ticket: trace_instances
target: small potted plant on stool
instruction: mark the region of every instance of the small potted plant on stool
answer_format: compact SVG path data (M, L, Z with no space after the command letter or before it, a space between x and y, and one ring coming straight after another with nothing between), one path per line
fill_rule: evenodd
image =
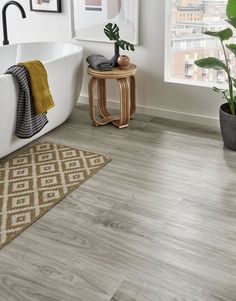
M104 31L106 36L112 41L114 41L114 50L115 52L113 58L111 59L117 67L117 65L119 65L121 69L127 69L129 68L130 60L128 56L124 55L120 55L120 48L124 50L131 51L129 50L134 51L135 49L134 45L124 40L120 39L120 30L117 24L109 23L105 26Z

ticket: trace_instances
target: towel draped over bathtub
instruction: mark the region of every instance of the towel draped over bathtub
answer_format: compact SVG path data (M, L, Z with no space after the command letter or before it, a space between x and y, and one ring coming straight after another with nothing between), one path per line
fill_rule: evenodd
M34 101L34 106L36 115L37 114L41 114L47 111L55 106L50 92L47 75L47 72L44 66L40 61L36 60L32 61L30 61L19 63L20 66L24 66L28 71L30 78L31 88Z
M16 132L16 136L22 139L26 139L30 138L40 132L48 122L47 113L45 112L41 114L36 114L34 106L34 102L31 90L31 86L29 73L25 67L18 65L14 65L7 70L4 74L10 74L14 76L18 82L19 88L18 102L17 109Z

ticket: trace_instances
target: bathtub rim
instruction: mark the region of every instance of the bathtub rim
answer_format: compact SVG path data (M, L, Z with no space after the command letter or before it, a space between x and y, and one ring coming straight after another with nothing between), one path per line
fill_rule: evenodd
M77 43L76 43L73 41L69 42L69 41L46 41L41 41L39 42L26 42L10 44L11 45L0 46L0 48L6 48L14 46L25 45L37 45L35 44L43 45L47 44L56 45L54 44L63 45L70 45L75 46L75 50L76 48L78 49L73 51L69 54L64 55L48 60L43 61L41 62L45 65L49 63L61 60L69 57L75 55L81 54L83 58L83 47ZM0 79L8 77L12 77L12 75L6 74L0 74Z

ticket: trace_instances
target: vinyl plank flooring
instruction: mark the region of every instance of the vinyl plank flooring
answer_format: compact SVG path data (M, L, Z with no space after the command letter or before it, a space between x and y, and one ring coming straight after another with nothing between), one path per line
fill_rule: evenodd
M79 188L68 196L0 252L0 301L116 301L236 301L236 184L236 154L224 149L218 131L194 125L141 115L137 115L127 129L119 130L110 125L98 128L92 126L88 114L88 106L77 106L67 122L40 139L107 155L113 158L112 162Z
M176 291L176 286L171 286L173 287L168 286L168 282L164 283L160 285L154 285L142 283L133 283L129 281L124 281L117 291L115 293L110 301L151 301L155 300L162 301L194 301L198 300L205 301L213 301L218 300L218 301L222 300L221 296L219 295L212 294L206 291L199 289L198 295L194 294L187 294L182 291Z
M128 281L124 281L120 287L116 292L110 301L151 301L156 299L157 293L160 295L160 290L156 290L152 288L142 285L144 284L136 285ZM162 294L162 299L159 297L159 301L160 300L167 300L166 297L168 294L167 292L164 292L165 296L165 299L163 299L164 296Z

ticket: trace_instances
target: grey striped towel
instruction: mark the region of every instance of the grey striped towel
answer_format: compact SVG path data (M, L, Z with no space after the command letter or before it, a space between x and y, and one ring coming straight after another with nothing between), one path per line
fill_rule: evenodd
M11 74L16 78L19 85L19 90L17 110L16 131L16 136L22 139L26 139L30 138L40 132L48 122L47 113L41 113L43 114L36 115L34 108L33 96L32 96L30 79L29 74L26 68L18 65L14 65L7 70L4 74Z
M115 64L114 63L112 60L108 60L102 55L98 55L94 54L96 55L90 55L86 60L89 65L95 70L102 71L111 71L114 67Z

